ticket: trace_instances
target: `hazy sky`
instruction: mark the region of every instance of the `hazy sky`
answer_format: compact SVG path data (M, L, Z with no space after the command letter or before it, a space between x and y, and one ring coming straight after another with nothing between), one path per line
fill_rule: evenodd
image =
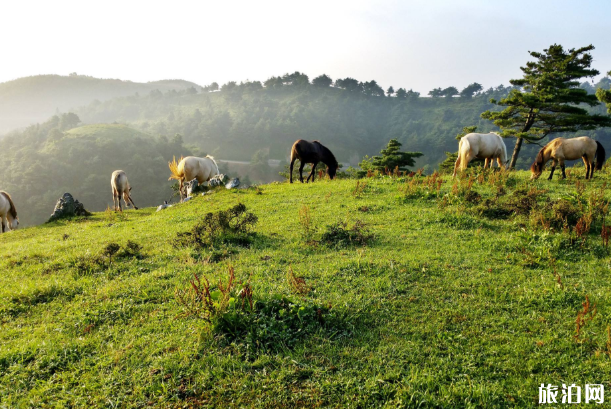
M19 1L0 0L0 82L37 74L68 74L72 72L104 78L116 78L141 82L179 78L205 85L213 81L221 84L230 80L262 80L288 72L301 71L313 78L325 72L334 79L350 76L362 81L374 79L385 88L389 86L411 88L425 94L434 87L455 86L461 88L472 82L482 83L484 87L495 86L522 75L519 67L529 60L528 50L539 51L556 42L570 48L594 44L594 67L603 72L611 71L611 1L473 0L383 1L286 1L180 1Z

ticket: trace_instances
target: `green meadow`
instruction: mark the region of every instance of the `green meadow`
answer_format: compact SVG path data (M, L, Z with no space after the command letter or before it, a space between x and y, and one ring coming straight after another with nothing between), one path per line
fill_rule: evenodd
M583 167L569 169L567 179L529 181L529 172L492 172L474 168L457 181L448 176L379 176L361 179L319 180L309 184L278 183L245 189L219 189L158 212L153 207L116 214L109 211L0 234L0 408L81 407L128 408L245 407L411 407L532 407L538 404L539 384L602 384L611 389L611 263L605 227L611 177L608 167L586 182ZM179 240L209 213L217 214L241 203L259 219L248 232L199 243ZM214 300L227 285L230 269L235 272L235 286L226 305L208 313L193 291L207 277ZM204 308L194 315L176 293L192 297L190 307ZM245 298L244 287L253 293Z

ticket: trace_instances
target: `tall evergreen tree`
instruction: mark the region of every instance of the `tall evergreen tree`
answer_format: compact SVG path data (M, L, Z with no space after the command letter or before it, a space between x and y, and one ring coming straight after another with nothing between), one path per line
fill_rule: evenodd
M514 169L523 141L532 142L538 141L554 133L592 129L611 126L611 117L600 115L591 115L580 104L594 106L598 104L596 96L579 87L579 79L586 77L592 77L600 73L590 67L593 58L589 52L595 48L590 46L565 51L561 45L554 44L542 52L528 52L537 60L528 62L525 67L520 67L524 74L523 78L510 80L511 84L519 88L512 89L508 96L499 101L491 100L495 104L506 107L503 111L485 111L481 116L499 126L503 137L513 137L517 139L509 167Z

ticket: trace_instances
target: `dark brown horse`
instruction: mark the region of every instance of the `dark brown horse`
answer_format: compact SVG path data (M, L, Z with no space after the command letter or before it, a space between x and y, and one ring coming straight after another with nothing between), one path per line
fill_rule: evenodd
M300 180L303 184L303 169L305 164L308 163L312 164L312 169L305 183L309 182L310 176L314 182L316 165L320 162L323 162L327 167L327 172L330 178L333 179L339 166L336 159L330 150L317 141L311 142L299 139L293 144L291 152L290 173L290 183L294 183L292 178L294 162L298 159L300 160L300 165L299 170Z

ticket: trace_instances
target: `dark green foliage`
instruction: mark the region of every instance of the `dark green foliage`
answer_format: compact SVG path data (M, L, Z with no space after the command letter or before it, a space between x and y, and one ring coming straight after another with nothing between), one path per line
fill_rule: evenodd
M516 137L517 141L510 167L514 167L523 141L538 141L554 133L588 130L611 126L611 118L604 115L590 114L583 105L593 107L599 103L596 97L579 86L579 79L598 75L598 71L590 68L593 59L589 51L594 49L593 45L565 51L561 45L554 44L542 52L529 52L537 60L528 62L525 67L520 67L524 74L523 78L511 80L511 84L518 88L511 90L508 96L495 103L506 108L502 111L485 111L482 116L501 128L501 136L506 137Z
M352 227L348 227L348 223L344 221L339 221L333 224L326 226L326 230L322 235L320 242L327 245L338 248L354 245L359 245L363 246L368 244L375 237L361 220L357 220Z
M608 112L609 113L611 114L611 89L598 88L596 91L596 95L600 101L606 103ZM611 71L607 74L611 76Z
M331 86L333 82L331 78L325 74L324 74L317 77L312 80L312 85L322 88L327 88Z
M453 86L445 88L441 92L441 96L443 96L447 98L451 98L460 94L457 88Z
M106 257L108 258L109 263L109 267L111 266L112 262L112 258L120 249L120 245L116 243L112 242L106 245L103 250L102 254Z
M477 83L472 83L466 87L460 92L460 96L463 98L471 98L475 95L474 94L483 90L483 86L481 84Z
M367 158L359 165L364 171L371 170L378 170L383 171L388 170L393 171L398 167L399 171L409 171L408 166L414 166L415 162L414 159L422 156L422 152L401 152L399 148L403 145L395 139L391 139L386 148L381 150L381 156L375 156L371 158Z
M188 232L178 233L175 243L180 246L193 246L205 248L226 243L234 243L240 245L247 245L250 241L250 232L254 227L258 220L257 216L252 213L246 211L246 206L242 204L238 204L230 209L213 213L209 212Z
M128 240L122 250L118 255L119 257L134 258L134 257L139 258L141 257L141 253L142 247L141 245L131 240Z

